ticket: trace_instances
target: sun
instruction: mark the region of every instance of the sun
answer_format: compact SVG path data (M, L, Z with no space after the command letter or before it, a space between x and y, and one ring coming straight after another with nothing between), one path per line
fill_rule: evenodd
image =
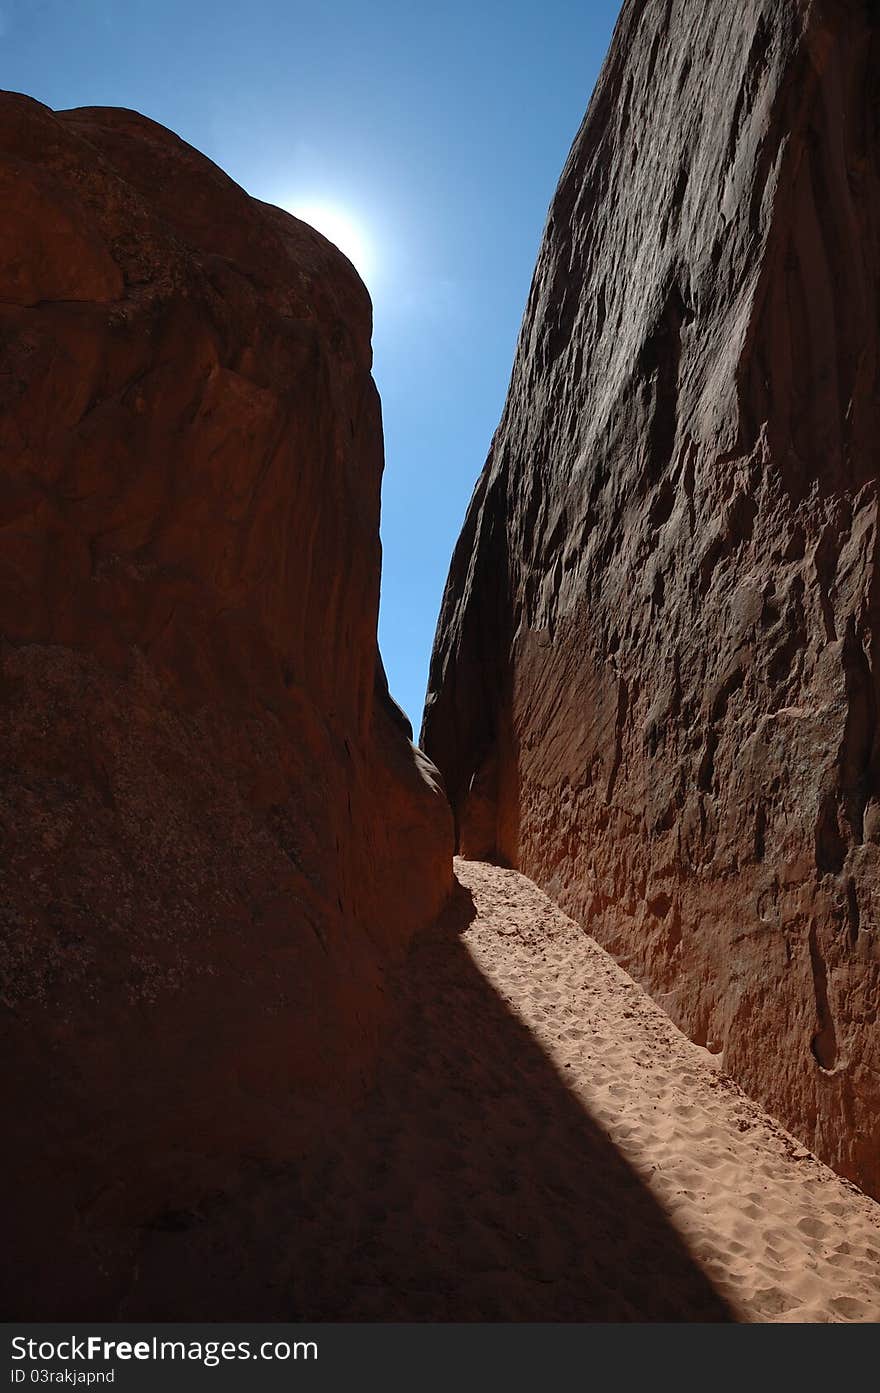
M319 231L343 252L353 264L364 281L371 279L376 270L374 249L368 234L354 215L339 206L323 201L301 200L287 203L287 210Z

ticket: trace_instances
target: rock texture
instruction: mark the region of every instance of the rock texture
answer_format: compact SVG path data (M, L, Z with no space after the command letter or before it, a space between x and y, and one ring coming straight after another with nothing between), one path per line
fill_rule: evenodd
M519 341L507 404L454 555L435 642L422 744L448 781L463 853L506 861L532 877L618 957L694 1040L723 1055L724 1068L841 1173L880 1193L880 560L877 511L880 464L880 7L865 0L626 0L606 63L552 203Z
M345 1099L370 1071L383 1018L383 971L442 906L451 885L452 821L434 769L410 744L408 723L390 700L376 645L382 421L371 369L369 298L352 267L323 237L283 212L254 200L171 132L132 112L95 109L56 113L18 94L0 96L0 716L0 886L5 1211L4 1310L33 1319L107 1313L130 1265L127 1233L184 1225L194 1196L229 1194L246 1168L289 1161L332 1099Z

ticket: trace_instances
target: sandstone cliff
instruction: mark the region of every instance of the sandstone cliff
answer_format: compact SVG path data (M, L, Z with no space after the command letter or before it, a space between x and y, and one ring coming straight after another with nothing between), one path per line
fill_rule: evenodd
M371 303L352 266L323 237L287 214L256 201L172 133L131 112L99 109L54 113L26 97L0 97L0 643L2 1004L5 1311L45 1318L109 1312L128 1260L126 1232L177 1221L189 1204L233 1189L245 1167L289 1160L331 1098L345 1098L369 1072L383 1016L383 969L443 904L451 883L452 821L434 769L410 744L408 724L389 698L376 642L380 563L378 524L383 451L379 401L371 376Z
M841 1172L880 1193L880 819L878 474L880 470L880 8L862 0L626 0L606 63L552 202L521 332L507 404L454 554L436 636L422 740L448 782L463 852L507 861L535 879L616 955L696 1041L723 1055L725 1069Z

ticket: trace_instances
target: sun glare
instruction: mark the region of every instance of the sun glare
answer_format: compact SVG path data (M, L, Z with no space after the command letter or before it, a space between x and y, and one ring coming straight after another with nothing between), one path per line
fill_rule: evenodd
M303 201L289 203L287 207L289 211L319 231L332 242L348 257L364 280L368 282L375 273L375 256L369 237L358 222L348 211L328 203Z

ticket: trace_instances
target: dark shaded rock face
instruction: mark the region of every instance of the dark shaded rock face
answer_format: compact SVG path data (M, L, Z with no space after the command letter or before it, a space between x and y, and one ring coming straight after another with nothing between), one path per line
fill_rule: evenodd
M308 226L255 200L174 135L130 111L53 112L23 96L0 97L0 739L3 1116L4 1268L4 1310L37 1318L113 1312L113 1298L136 1260L137 1230L154 1231L204 1200L233 1190L245 1169L294 1157L330 1097L343 1100L369 1072L383 1017L383 970L443 904L451 884L452 819L432 767L412 746L388 693L376 648L382 423L371 371L369 298L348 261Z
M464 853L495 856L524 870L607 945L695 1040L724 1053L725 1068L841 1172L880 1193L880 833L878 459L880 435L880 10L862 0L629 1L552 204L523 324L507 404L454 555L435 644L422 742L449 784Z

